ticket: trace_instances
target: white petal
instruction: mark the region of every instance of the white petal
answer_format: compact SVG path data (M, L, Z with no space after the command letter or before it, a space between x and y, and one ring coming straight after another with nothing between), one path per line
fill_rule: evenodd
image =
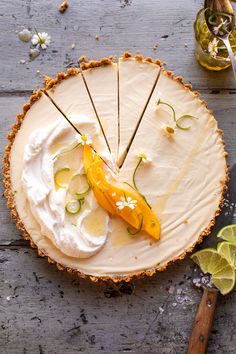
M45 43L42 43L41 46L44 51L47 47Z
M39 40L38 36L36 35L35 34L31 40L31 43L34 45L38 44Z

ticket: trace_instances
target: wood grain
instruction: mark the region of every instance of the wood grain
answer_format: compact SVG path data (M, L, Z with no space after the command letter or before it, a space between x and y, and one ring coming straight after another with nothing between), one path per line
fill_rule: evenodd
M16 229L5 206L5 199L0 197L0 309L0 352L6 354L29 354L120 353L181 354L186 352L192 323L200 295L191 285L191 261L187 259L171 267L166 271L150 279L136 281L130 285L114 289L102 284L92 284L60 272L48 265L45 259L38 258ZM58 12L58 7L61 1L3 0L0 4L1 79L0 84L0 153L2 158L8 129L15 121L16 113L21 111L21 106L28 98L32 90L42 86L42 74L52 75L70 65L77 64L77 59L83 54L95 59L112 54L120 54L125 50L141 52L146 56L159 57L167 62L169 68L193 83L195 89L201 90L210 107L214 110L220 126L225 132L226 147L229 153L229 161L232 165L236 158L235 120L236 104L235 97L236 87L230 70L220 73L210 73L201 68L194 59L194 42L192 25L197 12L202 5L200 1L179 0L175 1L149 0L96 0L88 2L80 0L70 0L70 7L63 15ZM217 309L210 340L208 353L213 354L236 353L236 297L233 293L226 298L221 299ZM28 60L29 43L20 42L16 32L25 27L48 32L52 38L52 45L32 62ZM206 244L214 244L214 237L210 237ZM76 44L75 49L70 48L72 42ZM20 60L26 60L26 64L20 64ZM215 230L221 226L217 224Z
M3 0L0 4L0 40L4 49L4 55L1 55L1 64L4 69L1 75L0 91L30 90L40 86L40 79L37 69L43 74L52 75L61 70L71 62L76 63L78 58L82 55L86 55L90 58L97 59L101 57L116 54L120 55L125 49L134 52L141 52L146 56L160 57L168 63L168 67L192 83L196 89L205 88L210 89L227 88L235 88L235 83L230 70L220 73L208 72L197 64L194 57L194 46L193 23L197 12L201 7L201 2L183 0L173 1L153 0L149 1L137 0L95 0L90 2L75 0L71 0L69 9L62 15L58 10L59 1L54 1L54 7L50 1ZM47 31L52 37L52 45L32 62L28 60L29 43L20 42L16 31L20 31L24 25L32 30L35 26L40 31ZM69 48L72 43L76 44L75 50ZM26 64L20 64L20 60L26 60ZM100 37L96 40L96 35Z

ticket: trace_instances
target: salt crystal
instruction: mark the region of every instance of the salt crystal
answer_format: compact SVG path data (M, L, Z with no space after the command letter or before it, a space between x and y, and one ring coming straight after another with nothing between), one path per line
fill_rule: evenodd
M169 294L173 294L175 290L175 288L172 284L172 286L170 286L168 290Z

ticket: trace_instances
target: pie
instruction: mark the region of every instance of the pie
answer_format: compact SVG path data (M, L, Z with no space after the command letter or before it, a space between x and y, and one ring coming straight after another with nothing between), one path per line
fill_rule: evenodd
M18 227L41 256L47 256L50 263L55 263L57 267L93 280L101 279L128 280L135 276L154 274L157 270L163 270L170 263L183 258L211 229L219 212L227 182L226 154L222 134L213 115L197 92L191 91L191 85L184 84L181 78L165 71L160 61L138 55L134 57L126 52L118 60L107 58L98 61L82 62L80 69L72 68L53 79L46 76L44 89L34 92L8 136L9 140L4 160L5 192L12 217L16 219Z

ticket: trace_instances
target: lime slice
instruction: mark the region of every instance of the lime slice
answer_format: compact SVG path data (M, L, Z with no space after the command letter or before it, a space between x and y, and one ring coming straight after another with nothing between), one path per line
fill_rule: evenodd
M79 143L77 144L71 148L66 148L60 152L58 154L54 155L53 160L57 159L58 157L64 154L71 152L81 145L81 143Z
M217 237L229 242L235 245L236 245L236 224L232 224L224 227L218 232Z
M236 268L236 245L234 245L228 242L224 241L219 243L218 242L217 249L218 253L222 255L234 268L235 270Z
M72 201L68 201L65 207L66 211L70 214L77 214L80 210L82 205L81 200L70 200Z
M80 198L84 196L89 192L90 188L90 187L88 184L87 179L85 174L77 174L73 176L71 182L70 181L69 191L71 195L76 197Z
M211 280L214 285L218 288L221 294L225 295L231 291L234 287L235 283L235 271L233 266L223 257L214 249L208 248L203 250L202 250L195 253L191 256L192 260L197 264L198 264L201 269L203 273L207 273L211 274Z
M60 188L67 188L71 179L72 173L70 168L62 168L55 173L54 177L54 181L57 189Z

